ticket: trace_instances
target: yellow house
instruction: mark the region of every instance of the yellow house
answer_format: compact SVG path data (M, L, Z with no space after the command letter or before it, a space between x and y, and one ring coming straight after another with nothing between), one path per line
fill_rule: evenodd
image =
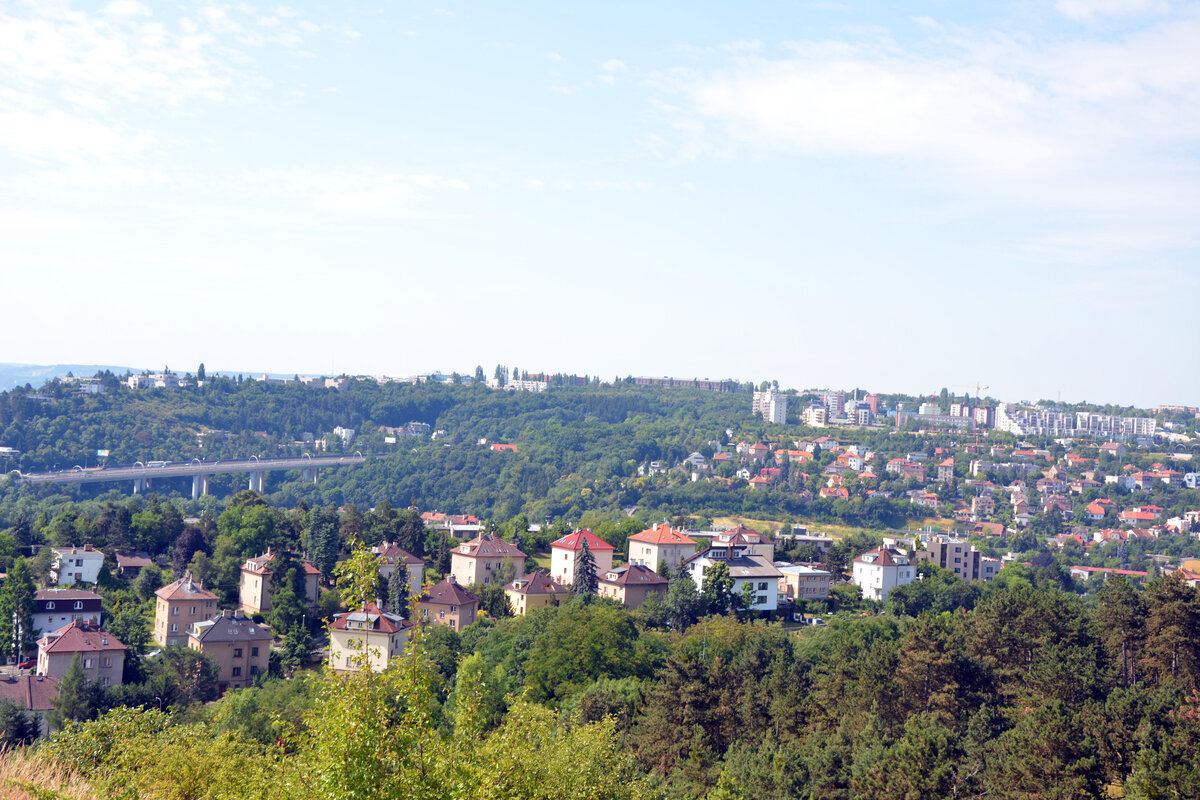
M337 672L355 671L359 669L364 655L371 671L382 672L392 660L400 655L406 646L408 633L411 623L397 615L382 611L373 603L368 603L362 610L338 615L329 626L330 640L330 666Z
M557 604L568 595L568 589L555 581L545 570L540 570L516 579L504 587L510 605L515 615L523 615L534 609Z

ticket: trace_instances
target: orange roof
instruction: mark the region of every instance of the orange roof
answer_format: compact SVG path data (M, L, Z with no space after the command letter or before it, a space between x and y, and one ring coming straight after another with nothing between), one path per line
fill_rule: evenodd
M591 533L588 529L582 529L566 535L551 543L551 547L577 551L581 549L583 542L587 542L590 551L615 551L615 547Z
M680 544L695 545L696 541L664 524L662 524L628 537L630 540L659 545L668 544Z

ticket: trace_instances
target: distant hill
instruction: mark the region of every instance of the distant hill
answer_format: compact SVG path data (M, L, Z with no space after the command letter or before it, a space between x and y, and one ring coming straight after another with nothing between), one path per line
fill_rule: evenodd
M108 369L115 374L120 375L128 371L142 372L141 370L123 366L82 365L74 364L42 365L0 363L0 390L28 384L37 387L52 379L65 377L69 373L78 376L90 376Z

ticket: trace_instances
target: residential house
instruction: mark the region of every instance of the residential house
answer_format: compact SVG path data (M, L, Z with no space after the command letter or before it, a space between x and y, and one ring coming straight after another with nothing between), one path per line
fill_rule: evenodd
M828 599L831 579L831 572L802 565L787 565L778 568L782 575L779 585L780 594L793 602L800 600L821 600Z
M995 502L990 495L981 495L972 498L971 511L977 517L988 517L994 514L995 510Z
M452 573L422 595L419 602L420 620L435 624L448 626L457 633L477 621L480 598L455 581Z
M714 541L712 547L694 555L681 563L680 569L688 572L697 586L702 588L705 574L710 567L719 562L725 563L733 581L732 594L740 597L750 584L753 601L749 610L762 612L775 611L778 607L778 602L780 571L773 565L771 555L758 555L759 546L749 541L739 533L730 532L721 536L730 537L724 542Z
M915 577L915 567L907 556L892 548L880 547L869 551L855 558L852 567L852 582L861 587L864 598L882 602L887 600L889 592L898 586L909 584Z
M952 482L955 476L955 465L954 458L950 457L939 463L938 466L937 480L941 482Z
M90 544L86 544L82 547L52 548L55 558L50 567L50 584L61 586L69 586L79 583L96 583L101 566L104 561L104 555Z
M598 576L611 569L615 550L613 546L593 534L587 529L575 531L552 542L550 546L551 552L551 574L561 585L572 586L575 580L578 556L585 541L596 565L595 574Z
M558 605L562 599L569 596L569 589L554 580L546 570L538 570L530 574L521 576L503 587L514 615L522 616L534 609L552 605Z
M629 609L635 609L645 602L651 594L657 594L661 601L665 596L669 581L650 568L639 564L632 564L627 566L611 568L601 575L598 584L598 592L600 596L613 598Z
M2 675L0 679L0 700L6 700L31 713L36 721L39 736L49 735L47 716L55 707L54 702L58 695L60 681L58 678L38 675Z
M116 552L115 557L117 567L116 572L118 576L127 579L136 578L142 568L153 565L153 561L149 554L143 551L132 553L126 553Z
M651 528L628 537L629 559L630 564L639 564L655 570L663 563L672 571L676 570L680 562L694 553L697 542L691 538L665 524L656 524Z
M488 584L499 580L502 567L506 561L512 564L513 574L522 576L527 556L518 547L502 539L494 534L488 533L460 545L451 552L451 573L459 584L464 586Z
M217 611L218 597L193 579L189 570L183 577L157 590L153 639L160 646L187 645L190 626L197 622L211 618Z
M368 603L361 610L338 614L329 625L330 645L329 664L336 671L343 672L359 670L364 664L375 672L381 672L397 657L402 653L407 643L408 630L413 625L401 616L382 611L375 603Z
M377 546L372 548L372 552L380 556L379 577L386 582L394 570L401 568L407 571L407 591L409 597L421 595L423 581L424 561L418 557L409 553L395 543L384 542Z
M888 461L884 469L889 473L898 475L913 480L925 482L925 468L923 464L900 458L895 458Z
M60 628L69 623L79 620L98 626L103 623L103 599L94 592L77 589L40 589L35 591L35 607L32 616L32 633L35 637Z
M234 611L226 610L208 620L192 623L188 633L188 647L209 656L217 666L217 679L218 691L223 694L226 690L250 687L257 676L266 673L268 669L270 651L274 636L268 627Z
M80 620L76 620L52 632L46 634L37 641L38 651L36 674L61 678L65 676L74 658L79 655L84 673L89 680L96 681L102 686L118 685L122 684L126 646L105 630Z
M273 573L272 565L279 554L268 548L265 554L249 559L242 565L239 596L241 610L249 615L268 612L271 607L270 579ZM318 582L320 571L306 559L299 562L300 568L304 571L305 593L308 607L312 610L316 609L318 597Z
M712 548L727 548L741 555L755 555L763 557L769 561L774 559L774 542L770 537L743 526L739 526L717 534L712 540Z

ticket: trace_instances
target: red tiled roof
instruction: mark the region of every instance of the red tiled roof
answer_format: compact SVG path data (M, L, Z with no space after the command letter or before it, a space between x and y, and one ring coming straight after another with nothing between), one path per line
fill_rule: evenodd
M30 711L39 712L50 711L54 707L53 702L58 694L60 681L57 677L25 675L12 678L0 678L0 699L7 700Z
M165 600L187 599L204 600L218 600L217 596L213 593L204 589L201 583L194 581L189 571L184 577L157 590L155 595Z
M615 551L615 547L596 536L586 529L582 529L573 532L551 543L550 547L577 551L581 548L584 541L586 541L590 551Z
M38 643L39 648L49 653L102 652L127 650L126 646L111 634L99 627L88 624L79 619L51 633L46 634Z
M628 540L660 545L667 544L686 544L695 545L696 541L664 524L662 524L630 536Z
M456 582L444 579L432 587L420 598L420 602L438 605L467 605L479 602L479 597Z
M396 615L384 612L374 603L368 603L362 610L354 612L340 613L330 625L332 629L345 630L349 621L368 621L372 630L388 634L395 633L412 626L412 623Z

